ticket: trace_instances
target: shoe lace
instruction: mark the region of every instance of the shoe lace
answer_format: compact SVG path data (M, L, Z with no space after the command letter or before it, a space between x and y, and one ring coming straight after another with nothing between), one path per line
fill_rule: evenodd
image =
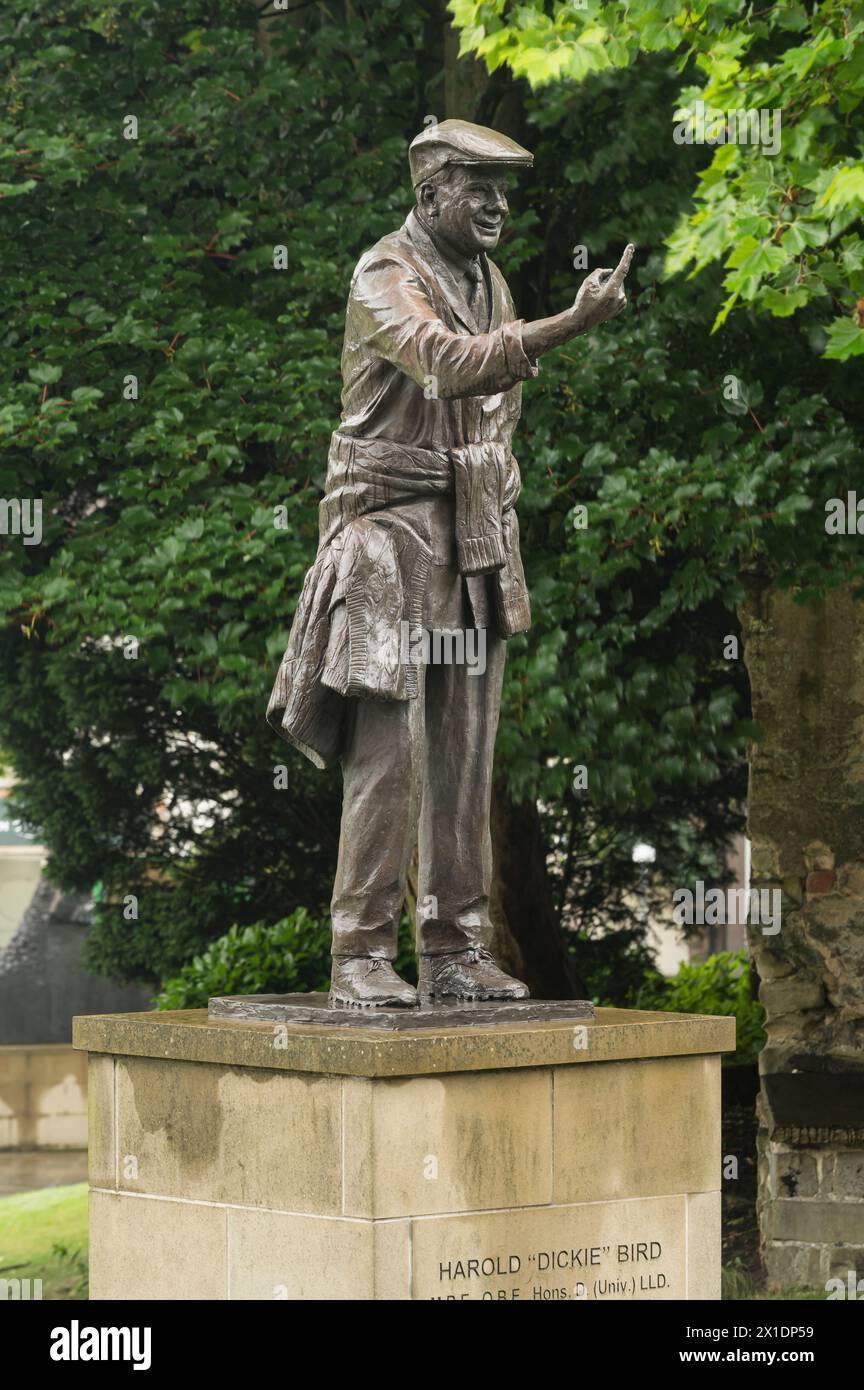
M468 948L467 954L469 963L474 964L485 962L493 962L494 958L488 949L478 946L473 946Z

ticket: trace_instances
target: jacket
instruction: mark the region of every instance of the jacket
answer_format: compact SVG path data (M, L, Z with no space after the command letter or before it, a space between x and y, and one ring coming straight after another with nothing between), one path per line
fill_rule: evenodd
M520 555L515 505L521 481L509 444L521 410L521 381L537 374L537 365L526 356L509 289L497 268L481 254L482 292L472 310L452 269L412 211L403 227L364 254L352 277L342 358L342 420L331 441L325 490L319 509L319 550L305 580L288 643L268 704L267 721L319 767L329 766L340 754L347 699L412 699L417 693L417 668L400 660L401 623L420 624L431 556L430 537L413 507L410 523L400 513L399 504L425 496L454 495L459 565L465 575L489 573L498 632L505 638L529 628L530 610Z

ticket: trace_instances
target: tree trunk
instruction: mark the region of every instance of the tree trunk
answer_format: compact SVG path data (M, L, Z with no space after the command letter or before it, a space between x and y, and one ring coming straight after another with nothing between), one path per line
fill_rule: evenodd
M830 592L822 602L797 606L790 594L755 585L741 614L754 717L761 733L751 752L748 825L752 846L752 885L769 908L780 903L780 921L752 921L747 931L766 1013L767 1042L760 1056L759 1213L763 1253L771 1285L824 1288L826 1280L854 1265L854 1252L846 1249L856 1209L842 1198L860 1197L864 1164L864 898L864 736L864 605L843 588Z
M494 926L493 950L501 965L528 983L533 997L545 999L586 998L588 993L579 977L559 926L546 864L546 849L540 818L533 800L515 804L499 784L493 791L491 825L493 844L493 881L491 899L491 913Z
M445 119L455 118L476 122L480 106L489 83L489 75L484 64L469 56L459 58L458 53L460 38L445 12L443 37L444 43L444 89Z

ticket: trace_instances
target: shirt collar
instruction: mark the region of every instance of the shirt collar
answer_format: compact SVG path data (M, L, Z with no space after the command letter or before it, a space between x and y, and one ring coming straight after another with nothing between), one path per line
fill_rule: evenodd
M459 275L467 275L476 280L483 279L482 252L470 257L462 256L446 242L435 236L434 232L414 209L409 215L412 236L416 236L417 228L434 247L438 255L447 265L449 269Z
M407 217L404 229L407 233L417 252L436 280L440 290L457 319L473 334L478 334L481 330L474 312L467 302L464 284L451 264L440 252L437 245L420 220L413 209ZM487 260L484 253L480 253L482 275L488 286L488 304L492 306L493 298Z

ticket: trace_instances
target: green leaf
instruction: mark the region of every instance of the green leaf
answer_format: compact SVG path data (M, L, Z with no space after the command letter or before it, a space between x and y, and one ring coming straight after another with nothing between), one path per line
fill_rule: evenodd
M864 328L859 327L852 318L837 318L827 328L828 340L824 355L828 359L843 361L855 356L864 355Z
M63 366L45 363L39 363L28 368L28 375L30 379L38 384L43 385L57 383L63 376Z

